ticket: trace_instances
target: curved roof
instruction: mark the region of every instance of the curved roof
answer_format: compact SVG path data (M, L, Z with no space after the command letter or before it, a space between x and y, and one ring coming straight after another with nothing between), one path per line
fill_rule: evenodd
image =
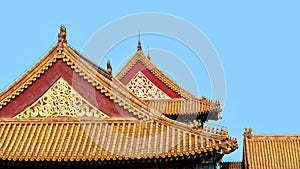
M50 71L55 71L60 79L60 73L66 69L71 70L66 74L75 73L77 78L81 79L80 83L84 83L88 85L81 87L81 90L88 92L89 88L83 87L92 87L101 97L99 101L104 105L108 104L108 100L119 106L122 109L134 115L130 117L113 117L107 116L109 109L97 110L104 118L86 118L88 115L83 118L52 116L46 118L43 116L27 116L26 113L19 116L13 116L19 118L0 118L0 159L5 160L29 160L34 161L45 160L49 161L74 160L96 160L154 158L170 156L177 156L198 154L211 151L225 154L234 151L237 147L237 139L230 138L227 131L212 128L197 128L168 118L129 91L124 85L109 72L90 62L67 44L64 34L60 32L58 42L45 56L17 81L2 93L0 95L0 113L9 113L1 111L14 102L37 83ZM66 101L62 98L77 88L67 90L60 90L61 100ZM28 109L34 109L37 103L43 102L42 94ZM55 103L51 104L53 108L60 111L61 109L60 105ZM93 110L98 108L90 103L89 100L84 100ZM71 82L67 80L59 80L56 82L67 83ZM45 89L51 90L56 90L56 86L50 87ZM45 95L50 97L51 93L45 90ZM45 87L45 84L39 86L40 88ZM46 79L43 83L50 83ZM54 70L57 66L61 69ZM75 95L80 95L83 93L78 94L74 91ZM44 108L48 107L44 104Z
M220 131L214 132L207 129L197 130L193 130L187 126L176 122L166 121L163 119L158 119L154 121L145 123L136 121L115 119L99 120L68 119L56 119L46 118L44 119L5 119L0 121L0 133L1 139L0 150L0 159L4 160L23 161L64 161L119 160L157 158L173 157L187 155L192 155L216 151L225 154L235 150L237 147L237 140L229 138L227 131Z
M145 56L141 49L138 50L123 68L117 73L116 78L121 81L129 75L130 71L134 70L135 66L141 64L157 78L157 79L174 92L180 95L184 102L190 102L196 104L196 105L181 104L177 104L179 98L165 99L162 100L158 99L150 99L149 102L153 108L157 109L161 111L161 107L166 107L166 109L174 109L171 111L165 111L164 114L168 115L175 114L173 115L192 114L212 114L208 116L211 120L218 120L221 118L220 113L222 110L220 106L220 101L214 101L204 98L206 97L199 98L190 93L181 87L173 81L155 66L148 57ZM169 108L170 103L175 103ZM185 109L189 111L181 111ZM140 40L139 43L140 45Z

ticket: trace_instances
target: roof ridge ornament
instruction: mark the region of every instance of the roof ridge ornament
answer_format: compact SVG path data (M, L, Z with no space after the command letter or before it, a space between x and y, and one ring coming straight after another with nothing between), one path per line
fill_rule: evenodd
M252 139L252 128L245 128L244 135L243 133L244 139Z
M148 45L148 52L147 57L150 61L151 60L150 56L150 52L149 47Z
M60 27L60 31L58 35L58 42L63 43L67 43L66 34L67 36L67 31L65 26L61 25Z
M110 60L108 58L107 63L107 72L108 72L111 77L112 75L112 68Z
M140 31L138 34L138 40L137 51L142 51L142 48L140 40Z

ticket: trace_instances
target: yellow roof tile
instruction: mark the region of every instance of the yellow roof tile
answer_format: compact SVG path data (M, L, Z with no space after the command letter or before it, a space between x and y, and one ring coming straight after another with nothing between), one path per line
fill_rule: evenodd
M254 135L250 132L253 130L245 130L244 137L244 164L247 169L258 169L262 168L283 169L283 168L288 169L300 169L300 135L268 135L270 134L262 135Z
M217 151L223 149L234 151L237 147L236 139L230 139L227 142L228 136L225 132L219 134L207 132L207 130L192 130L185 125L178 123L170 124L158 119L158 120L146 123L144 122L125 120L113 120L111 119L103 121L95 120L78 121L78 119L69 118L64 121L60 121L56 119L51 119L45 118L44 120L38 119L2 119L0 123L0 159L5 160L46 161L69 161L104 160L154 158L198 154L209 151Z
M192 114L196 114L198 113L200 114L212 112L216 112L216 114L220 114L218 113L221 112L220 103L217 101L213 101L209 100L204 97L200 99L187 100L183 99L160 99L146 100L144 101L150 105L152 107L166 115ZM217 118L218 119L221 117Z

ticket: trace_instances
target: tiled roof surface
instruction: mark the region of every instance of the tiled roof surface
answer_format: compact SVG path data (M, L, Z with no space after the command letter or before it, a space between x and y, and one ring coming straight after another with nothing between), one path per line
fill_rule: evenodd
M67 44L65 38L66 32L63 31L59 33L59 41L44 57L17 81L0 95L0 110L8 106L17 98L22 98L21 94L28 88L32 87L33 83L37 81L52 67L56 64L65 64L75 72L91 86L125 110L139 118L127 117L110 118L103 120L89 117L80 119L63 116L55 118L53 115L49 117L33 115L27 118L15 119L7 117L5 118L0 118L0 160L39 161L62 161L111 160L160 158L199 154L209 152L229 153L238 148L237 140L229 137L227 130L220 130L212 128L199 128L196 126L191 126L171 120L161 114L161 113L133 94L118 80L114 78L111 74L91 63L81 56ZM37 100L37 102L44 104L49 102ZM32 104L34 109L37 104Z
M104 76L109 79L111 79L111 77L109 73L107 72L108 71L102 68L101 67L90 60L85 56L84 56L76 50L72 48L72 49L74 52L75 53L82 59L87 63L95 70Z
M203 97L203 98L195 100L174 99L162 99L158 100L156 99L145 101L146 102L152 107L166 115L170 115L189 114L195 114L199 113L199 114L211 112L221 112L220 105L220 103L216 101L215 102L207 99Z
M146 123L137 121L115 120L110 119L105 121L87 120L78 121L78 119L55 119L29 119L25 120L7 119L2 119L0 123L0 159L4 160L37 161L63 161L69 161L104 160L152 158L169 157L198 154L213 151L219 151L227 153L233 151L238 147L235 139L230 139L226 130L215 134L206 130L192 130L185 125L175 122L172 124L163 120L159 120Z
M244 157L245 167L248 169L300 169L300 135L246 135L244 142Z
M242 162L222 162L221 167L221 169L242 169Z

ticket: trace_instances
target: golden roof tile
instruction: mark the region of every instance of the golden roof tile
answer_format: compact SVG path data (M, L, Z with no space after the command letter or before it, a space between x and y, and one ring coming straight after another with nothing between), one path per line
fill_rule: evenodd
M108 119L108 120L79 120L75 118L67 118L63 121L52 118L44 118L42 119L1 119L0 124L0 159L4 160L35 161L80 161L93 160L140 159L174 157L178 156L198 154L226 149L233 152L237 147L236 140L231 140L223 133L219 134L208 132L205 130L193 130L186 125L180 123L168 121L161 119L147 123L137 121Z
M280 169L284 168L289 169L300 169L300 134L290 135L274 135L270 134L260 135L254 135L250 132L253 130L246 129L244 136L244 164L246 169L256 169L265 168Z
M107 116L103 113L103 119L92 118L86 114L80 120L71 114L66 113L56 116L49 112L49 117L41 115L38 116L34 113L29 116L24 112L32 108L33 110L40 102L45 109L47 104L38 99L25 110L20 112L18 118L0 118L0 159L4 160L35 161L71 161L131 159L150 158L154 158L189 155L215 151L225 154L234 151L238 147L236 139L230 138L226 130L215 130L208 128L200 128L196 129L191 126L171 120L163 115L157 110L133 94L117 79L101 68L86 59L68 45L66 38L66 30L62 27L58 38L58 42L45 56L17 81L0 95L0 110L8 104L42 76L49 68L59 60L60 63L68 65L76 73L108 98L112 100L122 108L139 118L114 118ZM172 102L168 104L175 105L185 104L189 107L196 106L192 104ZM98 109L84 100L90 109ZM207 104L206 107L200 107L206 110L215 106ZM44 95L51 95L51 93L45 91ZM57 82L65 83L60 78ZM61 109L53 113L61 113ZM71 86L66 85L70 90L72 92ZM73 90L73 94L79 96Z
M212 112L216 112L217 115L221 111L220 107L220 103L217 101L213 101L209 100L204 97L200 99L189 100L183 99L159 99L145 100L146 103L150 106L161 112L166 115L193 114L200 114Z

